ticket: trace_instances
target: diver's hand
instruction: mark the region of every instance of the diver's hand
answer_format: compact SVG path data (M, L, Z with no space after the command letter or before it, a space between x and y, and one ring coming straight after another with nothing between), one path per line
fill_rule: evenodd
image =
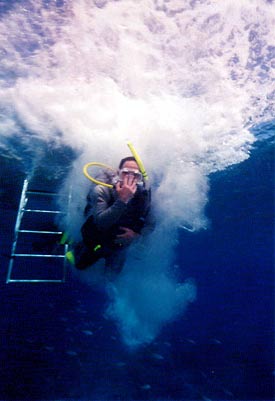
M116 238L115 242L122 245L126 245L130 243L136 238L140 235L132 230L126 227L119 227L123 232L122 234L118 234L116 237Z
M115 187L118 195L118 197L122 202L127 203L132 199L136 192L137 188L137 182L135 178L133 176L129 175L129 176L124 177L123 182L118 182Z

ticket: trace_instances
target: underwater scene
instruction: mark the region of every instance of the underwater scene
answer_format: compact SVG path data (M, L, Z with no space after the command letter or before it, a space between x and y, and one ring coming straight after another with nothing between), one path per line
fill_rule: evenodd
M271 0L169 0L0 0L0 268L0 300L1 358L0 401L111 401L274 400L274 219L275 59L275 2ZM122 271L111 279L105 276L101 261L82 271L75 268L65 255L80 240L88 192L96 186L83 172L83 167L91 162L102 163L116 170L121 159L131 155L130 142L141 159L149 178L155 222L153 232L129 247ZM93 177L100 173L91 168L88 173Z

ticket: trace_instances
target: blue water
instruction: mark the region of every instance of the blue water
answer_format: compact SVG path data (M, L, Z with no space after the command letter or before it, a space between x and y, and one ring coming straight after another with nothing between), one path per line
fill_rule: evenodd
M119 1L105 0L18 0L0 2L0 249L1 343L0 401L106 401L273 400L274 396L274 141L275 134L274 113L274 2L261 0L257 4L248 0L216 2L164 0ZM89 161L101 161L114 166L127 152L127 140L133 142L143 159L151 180L153 205L157 218L156 229L143 247L133 249L121 274L113 284L104 285L93 270L79 274L69 266L65 283L6 283L13 233L24 178L30 179L33 188L59 192L59 205L66 213L66 218L55 221L58 229L65 229L77 240L82 221L86 194L91 185L82 174L82 166ZM58 274L46 260L38 266L31 264L28 272L17 265L16 273L41 274ZM72 201L68 211L61 197L72 184ZM22 247L32 246L35 250L47 249L50 245L26 240Z
M197 281L198 293L196 302L192 304L184 316L165 326L160 334L152 344L141 347L137 352L131 352L122 344L115 325L102 317L107 300L104 291L88 287L70 274L65 285L45 284L4 284L8 261L4 255L10 248L19 190L23 176L13 163L9 168L14 175L8 189L3 192L1 199L1 322L2 338L0 351L3 367L0 381L1 399L6 400L153 400L214 399L243 400L272 399L274 390L274 360L273 355L274 317L274 152L272 140L257 143L248 160L223 172L212 175L210 181L210 201L207 208L207 215L211 221L210 229L199 233L181 232L177 253L178 274L192 277Z

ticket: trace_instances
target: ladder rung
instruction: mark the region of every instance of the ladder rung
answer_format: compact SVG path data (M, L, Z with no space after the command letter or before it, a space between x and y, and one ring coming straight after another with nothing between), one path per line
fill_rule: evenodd
M65 258L65 255L57 254L20 254L14 253L16 254L12 254L11 257L33 257L50 258Z
M58 214L65 215L66 213L60 210L58 205L53 205L53 199L48 199L45 197L68 197L67 208L69 207L71 196L71 192L67 195L49 191L30 189L28 190L29 181L25 179L23 184L14 231L14 240L12 246L11 255L6 279L6 283L55 283L64 283L67 266L66 255L68 248L68 244L62 244L64 253L54 254L54 252L61 252L61 248L45 249L42 248L41 251L52 252L52 254L26 253L18 253L24 251L23 249L16 252L17 244L21 233L62 235L63 231L49 231L59 229L54 225L50 225L48 230L30 229L20 229L23 217L25 212L30 213L41 213L48 214L53 216ZM25 278L11 278L13 267L17 257L20 258L38 258L38 264L40 258L53 259L57 259L62 260L62 278L44 278L39 279L34 277L29 279ZM51 206L52 210L44 209ZM33 202L30 204L26 204L29 200ZM44 202L39 204L43 198L44 195ZM39 200L39 197L35 195L40 195L42 196ZM37 277L37 273L33 275ZM58 208L59 210L53 210ZM30 263L31 266L34 263Z
M27 189L26 194L42 195L47 196L47 195L52 196L57 196L60 194L51 192L44 191L28 190ZM60 196L66 196L61 194Z
M26 282L35 283L43 282L58 283L62 283L65 281L61 279L60 280L56 279L10 279L6 282L9 283L22 282L22 283Z
M21 209L23 212L27 212L42 213L59 214L65 214L65 213L61 211L49 210L32 209L23 209L25 208Z
M64 233L61 231L49 231L27 230L18 230L16 231L22 233L26 233L43 234L56 234L60 235Z

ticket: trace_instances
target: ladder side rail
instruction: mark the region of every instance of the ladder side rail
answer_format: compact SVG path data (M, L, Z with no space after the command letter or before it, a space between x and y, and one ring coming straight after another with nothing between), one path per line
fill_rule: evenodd
M67 270L68 262L66 256L67 253L69 249L69 245L66 243L64 247L64 251L63 268L63 273L62 282L64 283L66 280Z
M68 263L66 256L66 255L69 250L69 245L70 244L66 243L64 245L64 252L63 269L63 273L62 282L64 283L66 280L67 271ZM72 185L70 185L68 194L67 207L67 215L70 211L70 207L72 199ZM64 214L66 214L65 212Z
M6 283L9 283L11 279L11 275L13 267L14 259L14 255L16 250L18 237L18 233L20 228L22 217L24 213L23 211L24 207L25 206L27 201L26 194L28 186L28 181L26 178L24 181L19 204L17 215L14 231L14 237L11 252L11 257L9 263L8 271L6 279Z

